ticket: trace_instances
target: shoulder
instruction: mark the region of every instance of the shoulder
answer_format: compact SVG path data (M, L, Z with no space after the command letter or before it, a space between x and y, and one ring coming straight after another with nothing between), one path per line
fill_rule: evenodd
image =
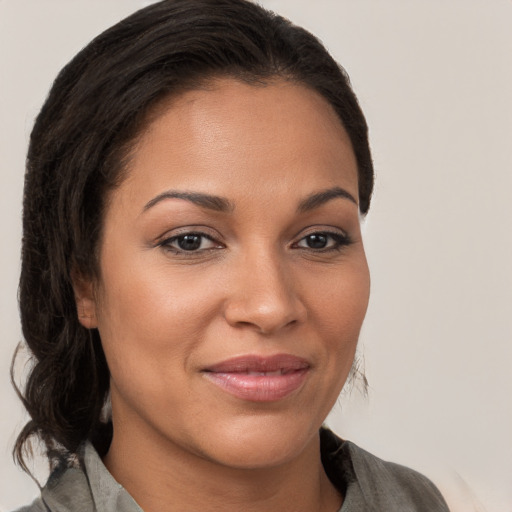
M362 493L366 499L372 499L378 502L394 504L397 510L434 511L447 511L448 508L442 496L435 485L425 476L411 469L395 463L385 461L371 454L352 443L348 442L347 448L350 453L355 476Z
M60 475L52 474L47 484L43 489L40 496L34 500L31 504L18 509L13 512L50 512L57 511L61 512L82 511L93 511L95 510L90 493L88 489L87 480L83 472L76 469L68 469Z
M428 478L414 470L398 464L382 460L351 442L342 440L329 431L322 431L322 444L328 446L327 453L322 454L329 475L334 484L342 487L347 501L355 506L347 506L347 510L358 510L399 511L403 510L421 512L445 512L449 510L444 499L438 489Z
M90 442L86 442L81 448L74 466L63 464L54 470L42 491L41 496L30 505L14 512L143 512L133 499L121 485L117 483L104 465L100 457Z
M34 500L32 504L19 508L12 512L48 512L49 510L44 504L41 498L39 497Z
M91 493L87 477L83 469L78 463L76 467L67 467L63 464L53 470L46 484L42 490L41 495L37 498L29 505L16 510L15 512L52 512L56 511L63 512L92 512L96 510Z

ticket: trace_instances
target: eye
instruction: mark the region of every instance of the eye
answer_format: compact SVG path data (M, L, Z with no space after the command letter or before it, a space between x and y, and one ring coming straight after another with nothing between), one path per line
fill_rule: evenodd
M203 233L193 232L185 233L168 238L161 242L159 245L165 248L179 253L188 252L200 252L206 250L220 247L220 244L214 241L210 236Z
M351 242L348 236L340 233L328 232L314 232L302 238L296 245L298 248L311 249L317 251L339 250L344 246L349 245Z

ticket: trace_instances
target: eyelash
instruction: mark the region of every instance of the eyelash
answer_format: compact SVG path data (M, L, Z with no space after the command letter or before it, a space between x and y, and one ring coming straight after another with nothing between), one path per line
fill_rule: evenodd
M217 243L217 247L212 247L207 249L191 250L185 250L177 247L173 247L171 244L182 238L190 236L194 236L201 237L201 239L205 239L214 243L217 241L212 237L206 233L195 231L191 231L189 232L185 232L165 239L161 241L158 245L168 251L172 252L175 254L183 255L182 254L191 256L203 253L206 251L212 250L218 248L221 244Z
M309 233L301 238L295 245L296 245L307 238L314 235L317 236L324 236L330 238L334 241L334 245L331 247L317 249L305 247L300 247L300 248L308 251L312 251L316 253L326 253L335 251L338 252L342 251L344 248L352 244L351 238L346 234L326 230L322 230Z
M189 231L164 239L158 245L166 250L179 255L187 255L191 256L201 254L205 252L220 248L221 244L217 243L215 239L206 233L195 231ZM309 233L301 238L298 242L294 243L292 247L302 250L320 254L334 252L340 252L346 247L352 244L352 240L348 235L326 230L322 230ZM179 240L188 236L192 236L201 237L201 239L205 239L217 244L217 246L204 249L192 250L186 250L170 245ZM316 249L309 247L298 247L298 243L314 235L319 236L323 236L334 241L334 245L330 247Z

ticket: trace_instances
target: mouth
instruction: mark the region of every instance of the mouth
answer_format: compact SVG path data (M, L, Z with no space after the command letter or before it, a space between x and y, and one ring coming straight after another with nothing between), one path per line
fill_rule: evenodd
M231 395L243 400L257 402L269 402L283 399L298 390L306 379L310 369L310 364L304 359L288 354L279 354L268 357L249 355L230 359L208 367L201 371L207 380Z

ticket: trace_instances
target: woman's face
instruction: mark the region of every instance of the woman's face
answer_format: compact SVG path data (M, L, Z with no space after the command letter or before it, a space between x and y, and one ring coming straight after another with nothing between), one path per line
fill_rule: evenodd
M127 178L111 195L105 219L100 256L101 280L93 285L95 294L79 300L92 317L81 321L99 330L111 374L111 393L115 434L125 439L195 455L232 467L265 467L291 460L315 440L319 427L334 404L350 370L368 300L369 276L360 232L356 162L348 136L329 104L315 92L294 83L276 82L262 87L225 79L175 98L140 138L130 161Z

